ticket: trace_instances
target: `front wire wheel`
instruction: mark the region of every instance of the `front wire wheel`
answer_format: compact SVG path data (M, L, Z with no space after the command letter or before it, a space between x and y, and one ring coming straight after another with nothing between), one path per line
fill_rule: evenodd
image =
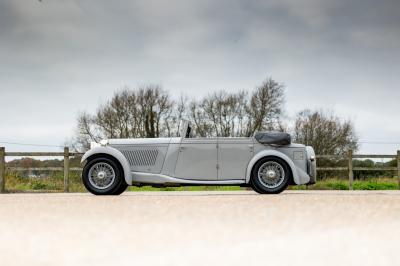
M82 174L82 180L84 185L88 191L96 195L118 195L125 191L127 187L123 174L123 171L120 165L116 161L109 158L102 157L98 157L88 161L84 167Z
M261 194L276 194L280 193L286 189L289 184L291 177L291 172L289 167L286 162L279 158L275 157L265 157L256 163L252 171L251 182L253 189L257 192Z
M113 167L109 164L105 162L98 162L91 166L89 170L88 178L91 185L97 189L102 190L109 188L114 183L115 179L115 172Z

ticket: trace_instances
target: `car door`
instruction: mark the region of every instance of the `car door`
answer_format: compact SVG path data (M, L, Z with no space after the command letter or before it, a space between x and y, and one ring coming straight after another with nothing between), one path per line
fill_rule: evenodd
M253 156L253 142L252 138L218 138L218 180L230 180L245 179L247 166L250 160Z
M199 180L217 180L217 138L183 138L180 145L178 159L176 164L175 173L175 177L184 179Z

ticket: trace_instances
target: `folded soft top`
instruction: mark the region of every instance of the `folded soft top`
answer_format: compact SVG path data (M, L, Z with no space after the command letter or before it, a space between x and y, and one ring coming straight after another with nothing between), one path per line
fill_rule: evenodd
M259 143L264 144L283 145L287 145L291 144L291 138L290 134L281 132L276 132L272 131L270 132L257 132L254 136L254 137Z

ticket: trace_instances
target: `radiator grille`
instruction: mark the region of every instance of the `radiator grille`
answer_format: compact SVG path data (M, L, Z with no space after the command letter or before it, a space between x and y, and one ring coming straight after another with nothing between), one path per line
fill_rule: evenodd
M158 150L156 149L148 149L146 150L125 150L121 151L129 161L130 165L135 166L154 166L156 162L158 154Z

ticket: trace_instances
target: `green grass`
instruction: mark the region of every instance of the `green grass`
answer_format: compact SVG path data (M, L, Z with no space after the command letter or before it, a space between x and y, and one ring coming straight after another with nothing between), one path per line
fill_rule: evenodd
M61 173L53 173L44 178L29 178L20 176L18 173L8 173L6 177L6 190L11 193L16 192L62 192L64 185L63 177ZM399 190L397 178L380 177L382 178L367 178L364 180L355 180L353 186L355 190ZM129 187L127 191L232 191L245 189L238 186L198 186L178 187L156 188L148 186L142 187ZM336 178L328 178L323 180L319 180L315 185L307 186L292 186L288 189L295 190L348 190L349 188L348 180ZM75 173L70 173L70 192L87 192L83 185L79 174Z
M52 174L48 177L42 178L29 178L20 176L18 173L8 173L6 177L6 190L13 193L18 192L63 192L64 186L63 175L58 173ZM128 191L230 191L241 190L241 187L237 186L199 186L177 187L155 188L150 186L136 187L133 186L128 188ZM81 177L75 173L70 173L70 192L87 192L83 185L81 181Z
M32 178L23 177L17 173L8 173L6 177L6 181L5 185L6 191L11 192L62 192L64 189L64 184L63 175L58 173L54 173L49 175L48 177ZM70 192L85 192L86 190L82 184L80 176L71 172L70 177Z

